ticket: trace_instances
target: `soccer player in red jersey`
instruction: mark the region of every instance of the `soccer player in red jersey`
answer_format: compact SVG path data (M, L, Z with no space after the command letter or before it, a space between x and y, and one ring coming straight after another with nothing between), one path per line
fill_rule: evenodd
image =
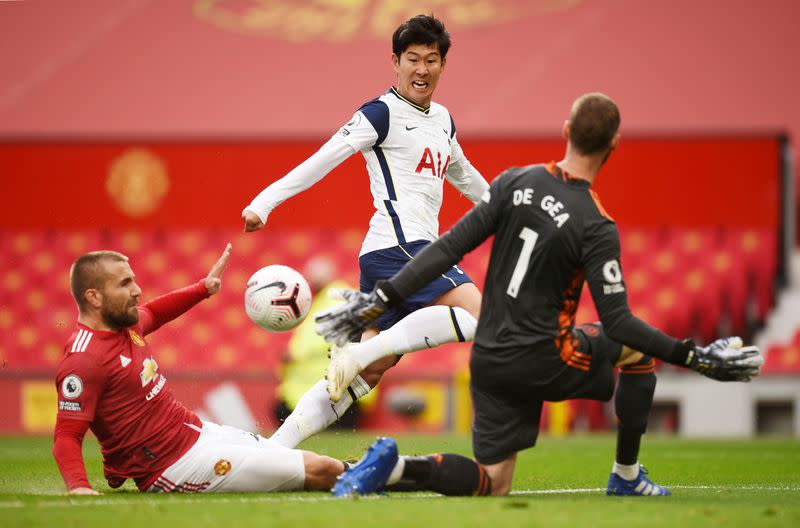
M140 490L153 492L270 491L307 489L328 490L346 466L342 461L309 452L285 448L258 435L230 427L203 421L176 400L151 348L144 337L220 290L222 276L232 248L229 243L207 277L188 287L180 289L139 305L141 292L126 256L112 251L98 251L85 254L76 260L70 271L70 286L79 310L77 329L66 344L56 377L59 405L54 437L53 453L70 495L95 495L100 493L90 487L83 462L81 446L86 431L91 429L101 445L105 476L112 489L121 486L126 479L133 479Z

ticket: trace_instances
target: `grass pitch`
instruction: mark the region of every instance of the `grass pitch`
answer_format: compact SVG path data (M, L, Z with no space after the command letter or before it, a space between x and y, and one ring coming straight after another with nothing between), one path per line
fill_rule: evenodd
M683 440L672 437L646 436L640 459L649 467L653 481L670 487L674 496L657 498L605 498L604 487L613 460L614 438L606 436L542 437L538 446L519 455L513 496L502 498L445 498L427 494L401 494L356 500L335 500L323 493L179 495L141 494L129 483L118 490L110 490L103 480L98 445L90 438L83 449L92 485L105 493L100 497L65 497L63 484L50 452L51 438L0 438L0 517L4 526L112 527L155 526L275 526L303 528L349 526L422 526L434 524L436 528L531 526L614 526L725 527L800 526L800 441L764 438L752 441ZM366 435L328 433L311 439L300 447L342 458L358 458L375 437ZM471 453L468 436L397 436L402 454L445 452Z

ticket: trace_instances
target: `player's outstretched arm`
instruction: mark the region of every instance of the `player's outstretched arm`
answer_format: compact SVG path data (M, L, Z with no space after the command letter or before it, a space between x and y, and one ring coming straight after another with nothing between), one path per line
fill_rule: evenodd
M720 339L706 347L698 347L690 340L680 341L667 335L634 316L630 310L620 262L619 236L615 225L611 222L604 222L588 232L583 242L588 285L604 328L609 338L652 357L693 370L716 381L748 381L759 374L763 359L757 347L744 347L741 339L737 337Z
M156 330L168 322L178 317L201 301L219 292L221 288L222 277L228 261L232 245L228 243L219 259L212 267L207 276L194 284L158 297L146 303L140 307L140 322L143 333L146 335Z
M348 143L337 133L314 154L280 179L271 184L255 197L250 204L246 206L242 212L242 218L245 232L253 232L261 229L266 225L268 217L272 210L286 200L306 190L320 181L332 170L358 150Z
M208 275L205 280L205 284L209 297L219 292L221 288L221 280L229 259L232 247L228 242L221 256L218 260L212 267Z

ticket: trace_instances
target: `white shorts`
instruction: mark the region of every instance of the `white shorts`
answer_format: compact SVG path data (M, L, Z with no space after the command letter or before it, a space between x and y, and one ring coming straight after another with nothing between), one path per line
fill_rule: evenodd
M201 429L189 424L200 432L197 442L178 460L164 471L158 479L147 491L152 492L261 492L302 490L305 482L305 469L302 451L284 447L259 435L231 427L204 421Z

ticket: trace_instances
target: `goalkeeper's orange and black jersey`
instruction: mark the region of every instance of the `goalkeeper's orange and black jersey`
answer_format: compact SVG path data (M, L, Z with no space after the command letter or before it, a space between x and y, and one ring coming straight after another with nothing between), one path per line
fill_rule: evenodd
M481 201L447 233L421 253L389 282L402 298L454 263L489 237L495 234L475 340L475 350L492 356L492 362L508 364L520 355L540 352L554 359L550 352L557 352L559 360L577 368L587 368L588 359L576 352L572 330L583 283L587 281L605 331L612 339L654 356L664 358L672 353L676 341L637 319L630 313L620 259L620 243L616 224L604 209L588 181L571 177L553 164L508 169L495 179Z

